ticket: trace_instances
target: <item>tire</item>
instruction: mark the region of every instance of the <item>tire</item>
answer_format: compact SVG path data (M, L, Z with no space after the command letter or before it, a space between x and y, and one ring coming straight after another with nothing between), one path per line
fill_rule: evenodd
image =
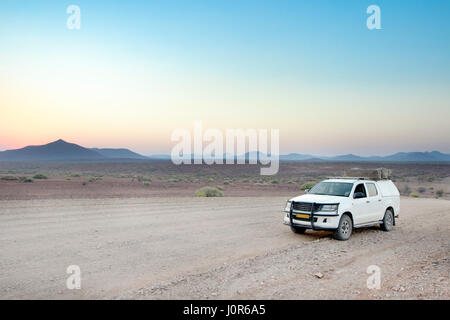
M353 227L352 219L346 214L341 217L341 218L339 222L338 229L335 230L333 235L335 240L345 241L349 239L352 233Z
M394 221L394 215L391 209L387 209L384 216L383 221L383 222L380 227L381 227L382 230L388 232L392 230L393 229Z
M306 228L301 227L297 227L291 226L292 233L293 232L299 234L304 234L306 230Z

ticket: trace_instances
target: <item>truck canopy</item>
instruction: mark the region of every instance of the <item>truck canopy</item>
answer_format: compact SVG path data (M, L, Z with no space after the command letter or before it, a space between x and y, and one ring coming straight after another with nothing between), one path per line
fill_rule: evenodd
M377 184L383 197L388 197L399 196L400 194L397 188L391 180L379 180L381 181L377 181Z

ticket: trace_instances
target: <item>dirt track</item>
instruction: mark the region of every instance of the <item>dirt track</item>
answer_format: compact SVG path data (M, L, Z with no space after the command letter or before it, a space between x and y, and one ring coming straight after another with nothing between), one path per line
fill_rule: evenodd
M357 230L348 242L335 241L325 232L296 235L283 225L281 212L285 199L277 197L255 198L179 198L175 201L169 198L111 199L0 201L0 299L39 298L61 299L114 298L155 299L176 298L223 299L301 299L400 298L449 299L450 201L430 199L402 199L402 214L394 231L386 233L374 228ZM66 268L70 265L79 265L82 273L82 290L66 290ZM370 290L366 288L367 268L370 264L381 267L381 290Z

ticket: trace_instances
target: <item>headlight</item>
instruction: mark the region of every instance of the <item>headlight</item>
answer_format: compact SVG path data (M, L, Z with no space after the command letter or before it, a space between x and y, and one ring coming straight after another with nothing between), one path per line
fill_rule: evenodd
M337 211L338 209L338 204L325 204L320 206L319 211L332 212Z
M291 201L287 201L285 209L285 211L290 211L291 205Z

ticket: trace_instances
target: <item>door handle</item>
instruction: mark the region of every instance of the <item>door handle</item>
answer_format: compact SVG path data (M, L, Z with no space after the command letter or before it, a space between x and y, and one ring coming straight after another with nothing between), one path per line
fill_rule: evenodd
M370 203L369 199L368 201L367 199L366 203Z
M383 200L379 199L377 200L380 202Z

